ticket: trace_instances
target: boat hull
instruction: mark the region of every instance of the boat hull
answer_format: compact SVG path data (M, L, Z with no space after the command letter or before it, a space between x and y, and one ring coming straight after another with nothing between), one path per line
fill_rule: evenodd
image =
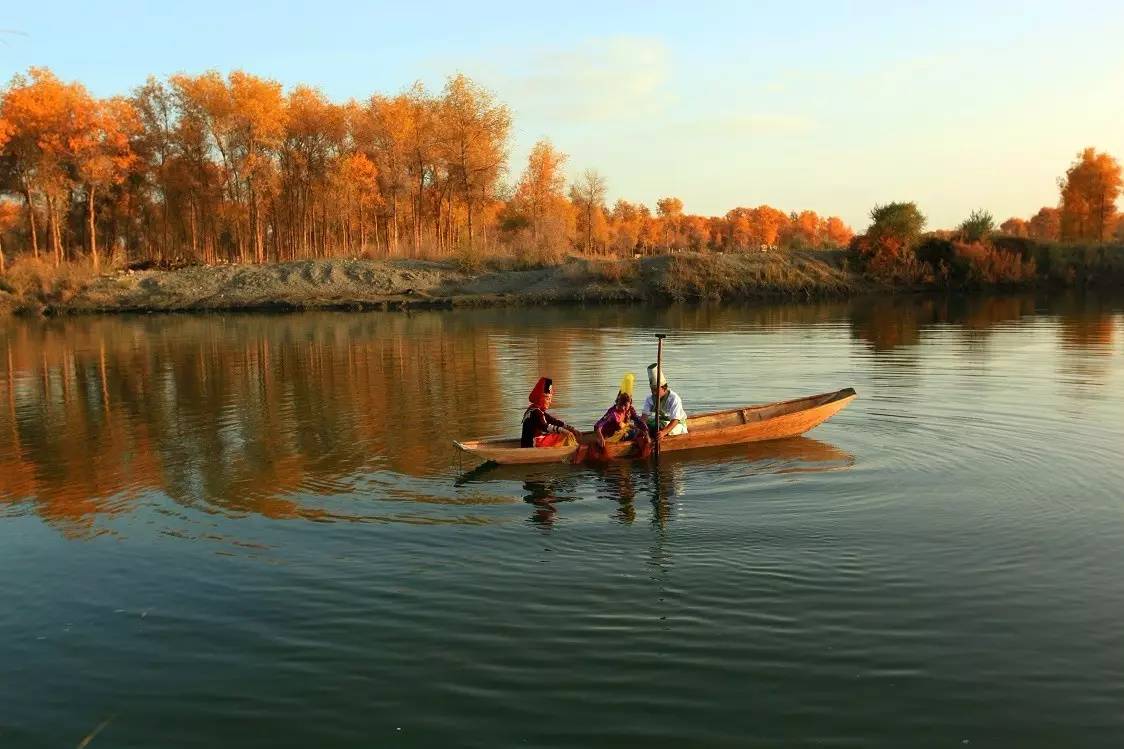
M789 438L804 434L822 423L849 404L858 395L851 387L840 390L793 400L706 413L689 417L690 433L665 437L660 442L661 453ZM458 448L482 460L505 465L539 464L572 461L578 450L577 446L550 448L521 448L515 438L453 442ZM605 447L609 457L616 459L629 458L634 446L630 443L610 443ZM591 433L583 436L583 443L592 444L594 440Z

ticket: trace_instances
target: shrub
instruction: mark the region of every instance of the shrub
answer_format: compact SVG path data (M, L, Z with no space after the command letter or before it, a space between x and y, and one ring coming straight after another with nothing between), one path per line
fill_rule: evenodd
M853 238L850 248L851 257L867 276L881 283L900 285L915 285L932 280L932 272L928 265L920 262L914 249L899 237L886 234L875 236L869 233Z
M1041 242L1023 236L1007 235L993 235L990 239L990 244L998 250L1015 254L1025 261L1035 257L1035 249Z
M83 260L72 261L56 266L45 258L33 258L21 257L17 262L13 263L7 271L5 285L8 291L18 299L21 307L33 308L44 305L65 303L77 295L79 291L98 275L90 262Z
M981 209L973 211L968 218L957 228L963 241L970 242L978 242L988 237L994 230L994 219L990 212Z
M926 222L925 216L921 214L914 202L903 202L875 206L871 213L872 223L866 234L874 244L907 248L915 244Z
M1024 261L1018 254L998 249L988 244L978 243L954 243L955 261L952 267L953 278L975 285L1022 284L1032 282L1036 275L1036 265L1033 259Z
M941 263L951 265L955 258L955 253L953 242L948 239L933 235L928 235L921 240L916 249L916 256L922 262L938 269Z
M1034 248L1034 258L1042 276L1055 283L1087 285L1124 281L1124 245L1096 244L1069 244L1038 242Z
M932 282L934 278L933 268L921 262L913 252L897 255L883 254L871 256L866 266L866 274L871 278L879 282L893 285L908 286L915 286Z

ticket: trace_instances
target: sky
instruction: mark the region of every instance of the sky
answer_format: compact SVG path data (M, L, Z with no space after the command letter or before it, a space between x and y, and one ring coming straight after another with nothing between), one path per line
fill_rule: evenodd
M719 215L734 207L761 205L839 216L861 231L874 204L914 200L935 229L955 226L977 207L991 211L999 221L1057 204L1057 181L1081 149L1090 145L1124 159L1124 3L1102 2L718 2L482 3L272 2L64 2L7 4L0 16L0 81L33 66L47 66L65 80L78 80L99 96L128 93L150 75L240 69L290 85L314 84L337 101L399 91L419 79L435 91L459 71L487 87L514 111L510 181L516 181L533 143L545 137L566 154L571 177L593 167L607 177L610 203L619 197L652 205L662 196L679 196L689 214Z

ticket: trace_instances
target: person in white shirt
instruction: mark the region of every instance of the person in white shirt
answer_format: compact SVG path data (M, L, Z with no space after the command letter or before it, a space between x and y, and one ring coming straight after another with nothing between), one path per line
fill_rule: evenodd
M657 438L684 434L688 433L687 424L687 415L683 407L680 397L668 387L664 370L660 371L660 380L657 388L657 364L652 364L647 370L652 395L648 396L643 407L643 418L648 424L650 429ZM660 423L657 428L655 421L655 399L657 391L660 402Z

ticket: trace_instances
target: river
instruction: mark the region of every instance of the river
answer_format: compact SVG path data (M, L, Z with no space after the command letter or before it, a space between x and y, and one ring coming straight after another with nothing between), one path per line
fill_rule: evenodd
M0 747L176 747L823 746L1116 746L1124 727L1124 302L1089 296L889 299L811 305L506 309L450 312L108 317L0 321L0 670ZM666 331L665 372L690 413L790 398L851 386L860 397L806 438L664 456L659 463L478 469L451 440L514 433L537 376L556 379L555 413L586 428L611 402L624 371L643 377L659 331Z

